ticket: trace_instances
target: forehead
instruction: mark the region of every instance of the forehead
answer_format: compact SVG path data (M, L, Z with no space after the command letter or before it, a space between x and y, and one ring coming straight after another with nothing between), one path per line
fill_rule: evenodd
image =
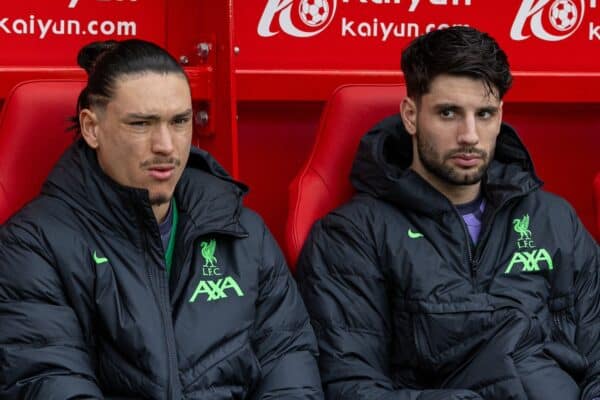
M191 95L189 85L185 77L179 74L173 73L160 74L151 72L142 74L124 75L116 80L111 100L107 103L107 109L118 114L137 113L160 115L167 115L184 111L191 107Z
M489 89L484 81L468 77L447 75L439 75L432 80L428 93L422 95L422 99L425 103L434 104L450 104L461 107L488 107L492 106L497 107L501 102L497 95L497 91L490 93Z

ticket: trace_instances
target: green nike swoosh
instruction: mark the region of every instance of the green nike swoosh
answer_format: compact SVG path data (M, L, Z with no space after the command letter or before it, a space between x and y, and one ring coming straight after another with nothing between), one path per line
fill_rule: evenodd
M412 229L409 228L408 231L408 237L412 239L416 239L424 237L424 235L418 232L413 232Z
M93 256L94 261L96 264L97 265L102 264L108 262L108 258L104 257L98 257L96 253L96 251L94 251Z

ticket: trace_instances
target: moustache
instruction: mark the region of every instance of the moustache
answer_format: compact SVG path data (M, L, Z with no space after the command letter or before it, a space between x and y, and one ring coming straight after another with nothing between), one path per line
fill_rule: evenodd
M483 159L487 159L488 155L486 151L472 147L464 147L466 148L461 148L452 150L447 153L445 158L448 159L455 157L455 156L464 154L471 155L476 155L481 158Z
M160 157L155 157L155 158L148 160L146 160L140 163L140 167L144 169L149 168L155 165L162 165L160 166L171 165L175 167L176 167L180 166L181 162L181 160L177 158L171 157L166 158Z

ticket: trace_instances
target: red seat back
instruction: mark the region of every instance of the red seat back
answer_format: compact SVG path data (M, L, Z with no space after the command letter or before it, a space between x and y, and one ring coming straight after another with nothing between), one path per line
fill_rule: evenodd
M289 210L286 224L284 249L290 266L293 270L301 248L314 222L336 207L350 198L353 193L349 178L351 167L361 137L380 120L399 111L400 102L406 93L405 85L349 85L338 88L331 96L322 114L320 125L310 157L290 185L288 202Z
M67 147L73 140L73 133L66 131L70 124L69 118L75 114L77 97L85 85L85 81L75 80L38 80L23 82L14 87L7 97L0 115L0 224L38 194L42 184L53 166Z
M595 179L594 180L594 200L596 218L597 226L597 232L600 232L600 170L596 175Z

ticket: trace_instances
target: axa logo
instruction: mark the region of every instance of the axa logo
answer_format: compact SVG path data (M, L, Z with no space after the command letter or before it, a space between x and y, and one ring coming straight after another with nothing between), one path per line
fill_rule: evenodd
M515 252L505 271L506 274L510 273L515 265L521 265L521 272L533 272L540 271L544 266L549 270L553 270L553 261L547 250L542 248L543 249L535 249L530 252L525 251L519 252Z
M68 8L72 9L77 7L77 6L81 0L69 0ZM95 1L102 2L112 2L110 1L123 2L125 1L130 2L137 2L137 0L97 0Z
M327 28L333 19L337 5L337 0L268 0L258 25L258 34L263 37L269 37L274 36L282 32L295 37L304 38L314 36L318 34Z
M521 272L535 272L540 271L544 267L548 270L553 270L554 266L553 261L548 251L543 248L536 248L530 228L530 218L528 214L524 214L521 218L517 218L512 221L513 229L519 236L517 240L517 247L519 251L514 252L512 257L505 270L505 274L509 274L515 266L521 266Z
M571 36L581 26L585 12L585 0L523 0L512 25L510 35L513 40L522 41L534 36L539 39L553 42L563 40ZM595 0L592 0L592 6L595 6Z
M230 276L225 277L217 280L200 280L193 294L189 300L190 304L196 302L199 297L209 302L226 298L230 295L236 295L239 297L243 297L244 293L236 281Z

